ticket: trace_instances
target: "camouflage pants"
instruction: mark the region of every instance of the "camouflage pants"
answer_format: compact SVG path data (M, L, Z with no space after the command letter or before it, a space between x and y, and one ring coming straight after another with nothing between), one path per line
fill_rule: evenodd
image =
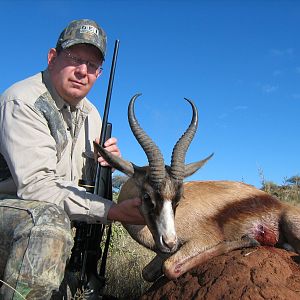
M26 201L6 196L0 195L0 278L7 284L2 284L0 291L0 300L21 299L43 300L50 299L53 291L57 291L63 278L66 262L71 252L73 241L71 231L70 220L64 211L56 205L44 202L34 201ZM18 293L13 290L14 288Z

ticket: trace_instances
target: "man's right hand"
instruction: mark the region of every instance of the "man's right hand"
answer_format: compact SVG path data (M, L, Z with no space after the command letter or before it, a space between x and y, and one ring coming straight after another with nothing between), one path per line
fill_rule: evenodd
M141 199L137 198L135 198L131 199L125 200L119 203L112 205L108 213L107 219L111 221L118 221L123 223L139 225L146 225L145 220L141 213L139 208L141 205Z

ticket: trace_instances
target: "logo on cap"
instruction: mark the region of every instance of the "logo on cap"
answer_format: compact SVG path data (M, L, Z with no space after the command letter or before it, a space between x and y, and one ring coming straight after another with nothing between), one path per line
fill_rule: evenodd
M89 25L82 25L80 28L80 33L96 34L97 35L99 34L99 30L93 26Z

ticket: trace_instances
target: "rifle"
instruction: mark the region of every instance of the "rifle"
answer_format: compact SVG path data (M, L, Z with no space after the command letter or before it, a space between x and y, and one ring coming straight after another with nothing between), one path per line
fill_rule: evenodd
M95 224L88 224L84 222L73 222L76 229L76 234L74 240L74 244L71 257L67 267L66 280L73 297L78 291L84 294L85 299L90 300L103 299L103 290L105 286L105 279L106 263L108 252L111 233L111 225ZM96 172L94 185L80 180L79 185L86 187L87 191L92 192L104 198L112 200L112 173L110 167L102 167L98 162ZM115 41L114 51L110 73L109 81L101 127L100 144L103 146L106 140L111 137L112 128L112 124L108 122L108 117L114 77L117 59L119 44L119 40ZM102 240L106 230L106 237L103 252L100 245ZM101 263L98 271L98 262L101 258Z

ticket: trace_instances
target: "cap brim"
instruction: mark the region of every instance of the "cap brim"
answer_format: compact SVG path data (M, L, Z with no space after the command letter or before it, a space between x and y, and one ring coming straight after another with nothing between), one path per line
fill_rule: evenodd
M90 44L96 47L100 52L102 56L103 60L105 60L105 57L103 49L102 49L95 43L91 41L88 41L84 39L74 39L72 40L68 40L61 43L61 47L64 49L68 48L74 45L81 44Z

